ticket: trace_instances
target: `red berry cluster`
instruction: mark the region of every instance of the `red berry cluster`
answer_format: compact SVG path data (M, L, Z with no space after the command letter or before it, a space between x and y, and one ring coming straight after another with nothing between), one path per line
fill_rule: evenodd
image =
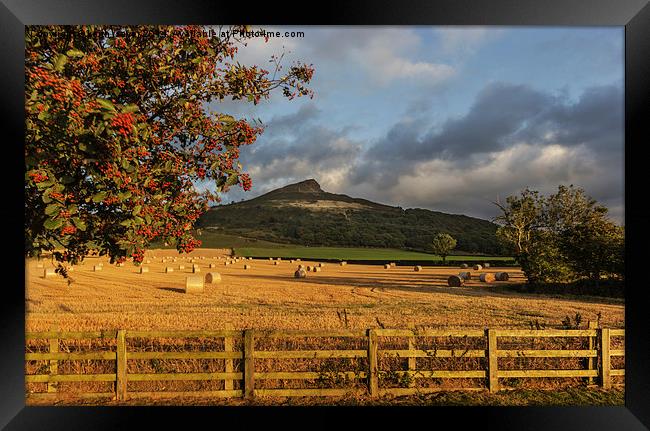
M77 228L71 225L67 225L69 226L65 226L61 231L61 235L63 235L74 234L77 230Z
M45 174L44 174L37 172L30 172L29 175L35 183L40 183L46 181L48 178L49 177Z
M252 181L249 175L245 173L240 175L240 182L242 186L242 188L246 191L250 190L252 187Z
M111 126L116 129L118 133L125 137L127 137L132 133L133 123L135 119L131 113L120 113L113 118L111 122Z

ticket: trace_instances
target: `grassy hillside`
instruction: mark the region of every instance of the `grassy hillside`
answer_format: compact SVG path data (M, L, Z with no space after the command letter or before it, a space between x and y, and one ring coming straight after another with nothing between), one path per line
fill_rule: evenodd
M323 192L315 181L311 180L278 189L252 200L214 207L199 220L198 227L209 228L218 233L223 233L270 242L308 246L393 248L427 252L434 235L439 232L445 232L457 239L457 250L472 253L499 254L500 248L497 243L495 234L497 226L488 221L462 215L456 215L421 209L405 209L383 205L347 196Z

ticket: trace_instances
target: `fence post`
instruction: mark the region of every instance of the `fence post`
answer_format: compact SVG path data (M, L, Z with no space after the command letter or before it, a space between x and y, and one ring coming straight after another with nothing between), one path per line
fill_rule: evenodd
M368 359L369 365L368 382L369 392L371 397L376 397L378 394L378 372L377 351L378 347L377 342L377 335L375 329L368 329Z
M127 373L126 340L126 330L118 330L117 335L116 364L116 396L117 400L124 401L127 397Z
M596 369L596 358L590 357L587 361L587 366L588 370L592 370ZM590 336L588 339L588 350L595 350L595 337ZM592 330L598 328L598 322L588 321L588 329ZM594 377L589 377L587 381L589 385L594 385Z
M486 329L487 345L487 363L488 367L487 371L488 377L488 386L489 392L494 393L499 390L498 371L497 341L497 332L493 329Z
M244 398L249 399L249 400L254 398L254 386L255 382L254 375L254 333L252 329L248 329L244 331Z
M54 339L49 339L49 353L59 353L59 339L58 338ZM58 373L58 360L49 360L49 370L50 376L57 375ZM47 392L51 393L56 392L58 387L58 383L54 382L48 382L47 387ZM58 331L59 327L54 327L56 328L52 328L52 331Z
M600 347L601 367L601 386L605 389L611 389L611 378L610 371L611 373L610 356L610 328L601 328L599 331L600 338L599 343Z
M416 371L416 357L408 357L408 371ZM415 350L415 339L414 335L408 337L408 350L412 353L413 350ZM415 380L413 376L409 376L409 387L415 387ZM413 325L409 328L414 332L415 328Z
M228 336L224 338L224 352L233 352L233 338ZM225 373L233 373L233 359L225 359ZM226 379L224 382L224 390L233 390L234 387L232 379ZM226 330L232 330L233 326L230 324L226 324Z

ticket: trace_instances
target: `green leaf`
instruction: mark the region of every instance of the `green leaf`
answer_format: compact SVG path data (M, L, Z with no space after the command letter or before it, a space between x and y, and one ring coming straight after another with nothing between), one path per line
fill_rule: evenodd
M45 208L45 214L49 216L57 215L59 214L61 210L61 206L58 204L54 203L49 205Z
M41 111L38 115L37 118L42 121L45 121L50 118L50 116L48 112L44 110L45 111Z
M114 87L113 89L113 93L117 96L119 96L121 93L121 89L118 87Z
M142 207L139 205L138 205L134 207L132 213L134 216L139 214L141 210Z
M140 225L144 223L144 219L138 216L134 216L133 220L133 224L136 225Z
M139 109L138 105L134 104L127 104L122 110L122 112L129 113L129 112L131 113L139 111Z
M77 217L74 217L71 219L73 223L79 230L84 231L86 230L86 224L81 219Z
M111 101L106 99L98 98L96 100L101 107L107 110L115 112L116 111L115 107Z
M59 54L56 58L55 62L54 63L54 70L59 72L62 71L64 67L68 60L68 57L64 54Z
M126 219L128 220L125 220L121 222L120 221L120 225L127 227L131 226L132 222L130 219Z
M104 200L107 195L107 192L99 192L92 197L92 201L96 203Z
M77 49L71 49L66 52L66 54L67 56L72 57L78 57L76 58L82 57L85 55L84 52L81 51Z
M133 192L127 191L125 192L119 193L117 197L118 197L119 200L123 201L131 197L132 193Z
M58 228L63 224L63 220L61 219L49 219L44 222L44 227L49 230L53 230Z

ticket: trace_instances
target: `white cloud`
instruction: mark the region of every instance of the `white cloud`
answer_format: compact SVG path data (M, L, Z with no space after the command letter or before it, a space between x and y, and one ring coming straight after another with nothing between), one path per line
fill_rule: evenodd
M453 54L461 56L472 54L482 45L499 37L503 34L505 30L495 27L456 26L447 26L434 30L440 39L440 45L443 52L447 54Z
M418 79L428 84L437 84L446 80L454 75L455 71L453 67L443 63L409 59L409 54L414 55L420 47L421 43L420 37L413 31L400 28L389 28L371 32L363 44L355 49L354 56L356 60L365 70L371 80L381 85L385 85L397 79Z

